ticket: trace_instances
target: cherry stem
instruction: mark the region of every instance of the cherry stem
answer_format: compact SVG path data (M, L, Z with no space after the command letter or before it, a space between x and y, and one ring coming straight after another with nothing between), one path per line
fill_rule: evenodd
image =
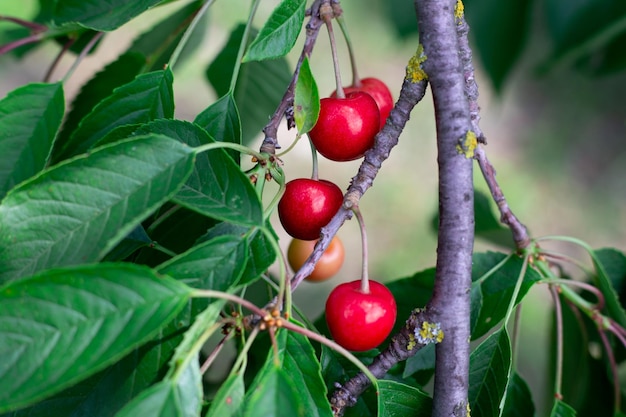
M192 14L193 18L191 22L185 31L180 41L179 41L170 57L168 64L168 66L172 71L174 66L178 60L184 48L187 44L195 28L206 12L211 5L215 0L206 0L203 5ZM246 38L244 38L244 44Z
M337 98L341 99L345 99L345 94L343 89L341 77L340 73L339 62L336 43L332 22L333 14L332 10L329 5L325 4L320 7L320 15L326 25L329 36L334 70L336 86L336 94Z
M104 36L104 32L97 32L90 40L80 53L72 65L63 78L64 84L68 80L79 65L99 40Z
M362 248L362 263L361 286L360 291L365 294L370 294L369 280L368 265L368 245L366 229L364 220L361 212L358 206L354 206L352 209L356 217L359 224L361 236Z
M24 45L37 42L44 38L43 33L40 32L14 41L1 46L0 47L0 55L10 52L12 50Z
M599 335L605 350L613 379L614 397L614 410L620 410L621 405L620 382L615 358L612 347L604 330L599 329Z
M34 32L42 32L47 30L47 26L38 23L25 20L16 17L6 16L0 15L0 20L8 21L19 25L32 30Z
M309 140L310 148L311 146L312 164L312 172L311 179L315 180L319 180L318 165L318 157L317 152L315 146L311 140Z
M343 35L347 45L350 61L352 73L352 86L357 88L362 86L361 80L358 74L357 65L353 45L351 41L345 20L341 14L336 13L335 16Z
M555 392L555 397L561 399L561 393L563 366L563 322L560 298L559 297L559 291L557 287L553 285L550 285L550 291L555 305L556 323L556 367L555 384L554 388Z
M232 336L232 332L225 335L218 343L213 350L206 359L200 368L200 373L203 374L207 371L218 355L221 351L225 344Z
M64 44L61 50L57 55L52 63L48 69L43 79L44 84L45 83L49 82L53 72L56 68L60 61L63 56L75 42L77 38L72 38Z

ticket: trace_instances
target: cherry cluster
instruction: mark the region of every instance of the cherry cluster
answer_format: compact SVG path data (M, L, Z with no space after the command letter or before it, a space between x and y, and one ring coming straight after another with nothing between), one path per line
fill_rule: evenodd
M387 86L377 78L356 79L350 87L339 88L328 97L320 100L320 110L318 120L309 133L309 139L316 150L326 158L335 161L351 161L360 158L373 146L375 137L384 124L393 106L393 98ZM369 280L364 266L364 273L360 280L339 284L330 294L326 303L326 320L332 336L336 343L351 351L364 351L377 347L390 334L396 318L396 304L392 293L381 283ZM290 243L287 254L288 262L295 272L302 267L313 251L322 228L327 225L343 203L343 193L337 185L329 181L317 178L317 170L314 168L314 178L299 178L287 182L284 193L278 204L278 215L283 228L293 239ZM313 270L306 280L316 282L327 280L336 274L344 263L345 251L341 240L335 235Z

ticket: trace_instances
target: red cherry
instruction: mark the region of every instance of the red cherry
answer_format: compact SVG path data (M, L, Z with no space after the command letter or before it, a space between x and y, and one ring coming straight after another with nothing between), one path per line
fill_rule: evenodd
M343 194L340 188L333 183L325 180L317 180L302 178L289 181L286 185L285 191L278 205L278 213L281 224L287 233L295 238L303 240L313 240L319 238L322 227L326 226L343 203Z
M320 102L320 111L317 123L309 133L310 138L319 153L332 161L350 161L360 158L374 143L374 138L380 128L380 112L376 103L369 94L362 92L354 92L346 95L345 99L333 97L323 98Z
M345 249L339 237L335 236L330 242L326 250L325 250L316 264L313 271L305 280L312 282L318 282L326 280L335 275L341 268L343 264L345 256ZM317 240L307 241L293 238L288 247L287 256L289 264L294 271L299 270L314 250Z
M380 130L384 125L387 118L394 105L392 94L386 84L377 78L369 77L360 80L360 87L353 86L344 87L344 91L346 94L358 91L366 92L375 100L379 108L380 114ZM332 93L331 97L336 97L336 92Z
M376 347L382 343L391 331L395 323L397 313L397 309L394 297L387 287L376 281L369 280L370 292L365 294L361 290L361 281L358 280L341 284L332 290L326 302L326 320L333 339L344 348L354 351L365 351Z

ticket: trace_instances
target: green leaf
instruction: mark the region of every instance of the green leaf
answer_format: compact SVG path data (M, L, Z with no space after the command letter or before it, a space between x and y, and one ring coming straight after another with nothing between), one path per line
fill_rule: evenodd
M501 415L503 417L535 417L535 407L533 402L531 393L528 386L521 376L515 372L513 372L507 386L505 403Z
M172 118L174 113L173 89L172 91L173 76L171 71L167 69L139 75L134 80L115 89L112 94L103 100L86 116L82 120L77 128L56 156L56 160L64 159L86 151L113 129L124 125L142 123L161 118Z
M109 0L105 2L96 0L56 0L52 18L55 24L59 26L71 23L77 23L84 27L100 31L112 31L145 11L161 2L163 0L135 0L131 2L124 0Z
M206 130L212 138L222 142L241 143L241 138L242 134L239 113L232 94L228 93L219 99L204 110L195 118L194 123L200 126ZM225 151L232 157L234 161L239 162L240 158L239 154L233 150Z
M288 374L277 366L273 365L261 372L255 383L255 387L246 397L243 417L279 417L283 416L298 417L306 417L311 410L305 409L304 405L300 400L296 391Z
M477 237L501 246L507 247L514 250L515 248L510 229L504 227L496 217L492 208L492 198L479 191L475 191L474 196L475 226L475 233Z
M257 225L262 224L263 216L263 209L255 190L248 177L244 174L236 163L221 148L197 154L194 169L187 181L174 198L177 203L206 216L225 221L247 225ZM178 120L158 120L141 127L136 134L147 132L164 134L194 147L204 144L216 142L205 131L195 124Z
M258 61L245 63L241 66L235 89L234 96L241 120L242 132L242 143L248 144L259 135L280 102L292 78L292 73L287 62L283 57L275 60ZM240 25L231 32L229 40L209 67L206 74L209 81L219 97L226 95L230 89L230 81L235 64L239 47L244 33L245 25Z
M63 126L55 143L55 147L54 154L64 147L78 126L82 119L90 113L98 103L113 93L114 89L130 82L138 75L143 65L145 65L145 57L137 53L125 53L94 76L82 87L80 92L72 102L72 108L63 124Z
M102 260L109 261L120 261L125 259L137 250L151 244L152 240L147 234L143 226L139 225L132 231L109 252L105 256Z
M387 380L380 380L378 383L379 390L378 397L378 417L403 417L407 416L418 417L431 417L432 399L424 392L419 389L398 382Z
M48 268L92 262L101 259L145 218L158 207L172 197L189 175L194 162L194 155L191 149L170 138L157 135L150 135L99 148L91 154L78 157L49 169L33 179L12 190L0 204L0 282L4 282Z
M518 60L529 32L530 14L532 7L532 2L525 0L510 0L505 3L498 0L468 0L465 9L471 30L470 34L474 37L476 46L483 65L497 91L501 90L507 77Z
M303 61L295 88L294 99L294 119L298 130L298 134L302 135L310 131L316 123L319 115L320 107L320 101L318 89L315 80L311 71L308 59L306 57Z
M294 46L299 33L302 27L305 15L306 0L283 0L279 6L275 8L268 20L255 39L250 45L243 59L244 62L249 61L258 61L277 58L286 55Z
M415 6L409 2L402 0L389 0L384 2L385 12L388 18L391 22L396 33L400 37L404 39L412 35L418 35L418 27L415 14Z
M49 84L33 83L21 87L8 93L6 97L0 100L0 146L3 150L0 160L0 199L5 196L7 192L17 184L31 177L43 169L47 162L52 145L62 120L64 112L64 96L62 83Z
M135 417L139 416L162 417L198 417L201 410L202 394L202 383L197 356L195 361L190 361L177 378L168 378L154 385L142 393L114 416L119 417Z
M432 343L425 346L421 349L413 356L409 357L406 361L405 368L403 373L403 377L408 377L419 371L429 371L434 370L435 366L435 344Z
M473 310L471 319L472 329L472 339L476 339L482 336L499 323L505 316L524 261L517 256L511 256L499 267L497 266L508 257L502 253L488 252L479 254L474 254L472 272L473 281L471 294ZM534 283L541 279L540 275L532 268L528 268L524 277L517 297L516 304L521 302Z
M468 397L473 417L490 416L499 416L501 402L506 390L511 366L511 349L509 337L505 328L492 334L473 351L470 357L469 393Z
M615 289L615 284L618 283L623 289L626 279L626 257L622 252L612 249L606 249L594 250L594 256L593 260L596 271L595 284L601 291L604 296L608 313L614 319L622 326L626 327L626 314Z
M4 341L2 347L3 363L0 367L0 411L14 410L34 403L97 372L148 340L184 306L190 296L189 288L174 280L158 276L145 267L128 264L100 264L46 271L29 278L13 282L0 289L0 339Z
M204 417L236 417L243 405L243 401L245 392L245 388L242 374L238 373L235 373L230 375L221 385L212 402L209 409Z
M555 399L553 407L550 414L550 417L576 417L576 411L571 407L561 400Z

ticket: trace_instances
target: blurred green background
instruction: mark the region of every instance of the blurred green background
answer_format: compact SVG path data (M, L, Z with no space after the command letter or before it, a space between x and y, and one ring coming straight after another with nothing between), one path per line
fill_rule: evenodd
M490 0L473 0L466 3L474 44L484 42L475 55L476 77L480 88L481 126L488 140L487 153L511 207L534 236L573 235L597 248L611 246L626 250L626 70L598 75L589 70L590 65L608 55L555 60L555 11L549 7L559 2L538 2L515 1L499 8ZM435 264L436 236L431 224L437 207L436 137L431 96L427 93L425 99L416 107L396 149L386 161L374 185L360 203L368 229L371 277L383 281L404 277ZM418 45L410 1L367 1L344 0L342 4L357 56L361 77L374 76L386 81L396 99L403 79L404 67ZM231 30L247 18L249 0L218 1L210 10L207 28L196 51L175 69L176 118L191 120L217 97L203 74L228 38ZM547 374L551 315L547 287L534 287L523 310L519 368L530 385L540 411L551 397ZM187 2L178 1L155 9L105 37L94 54L87 57L66 84L66 98L68 103L85 82L128 47L134 37ZM295 301L307 313L316 317L323 309L326 295L337 282L359 279L361 264L360 237L356 221L349 221L339 232L348 254L340 275L329 282L318 284L304 283L295 294ZM15 55L0 56L0 97L21 84L41 80L60 47L49 42L18 60ZM322 97L334 90L333 70L327 33L323 29L310 62ZM304 139L283 160L288 179L310 175L311 163L309 146ZM338 163L320 158L320 177L334 181L345 190L360 162ZM0 0L0 14L30 18L37 12L36 1ZM520 7L519 26L502 28L504 21L497 14L502 7ZM498 47L512 55L509 66L494 83L494 54L498 58ZM339 53L344 85L351 82L348 57L344 42L339 38ZM279 0L263 1L255 21L260 27ZM72 64L74 56L65 56L51 78L58 81ZM284 150L294 139L295 133L284 128L278 136ZM568 246L556 245L552 248L579 257L584 254ZM477 240L476 250L505 250ZM474 181L479 190L487 190L477 167ZM302 35L288 60L294 64L303 40ZM273 218L284 249L290 242ZM0 22L0 31L12 25ZM261 132L252 147L258 147ZM501 44L490 44L492 37Z

